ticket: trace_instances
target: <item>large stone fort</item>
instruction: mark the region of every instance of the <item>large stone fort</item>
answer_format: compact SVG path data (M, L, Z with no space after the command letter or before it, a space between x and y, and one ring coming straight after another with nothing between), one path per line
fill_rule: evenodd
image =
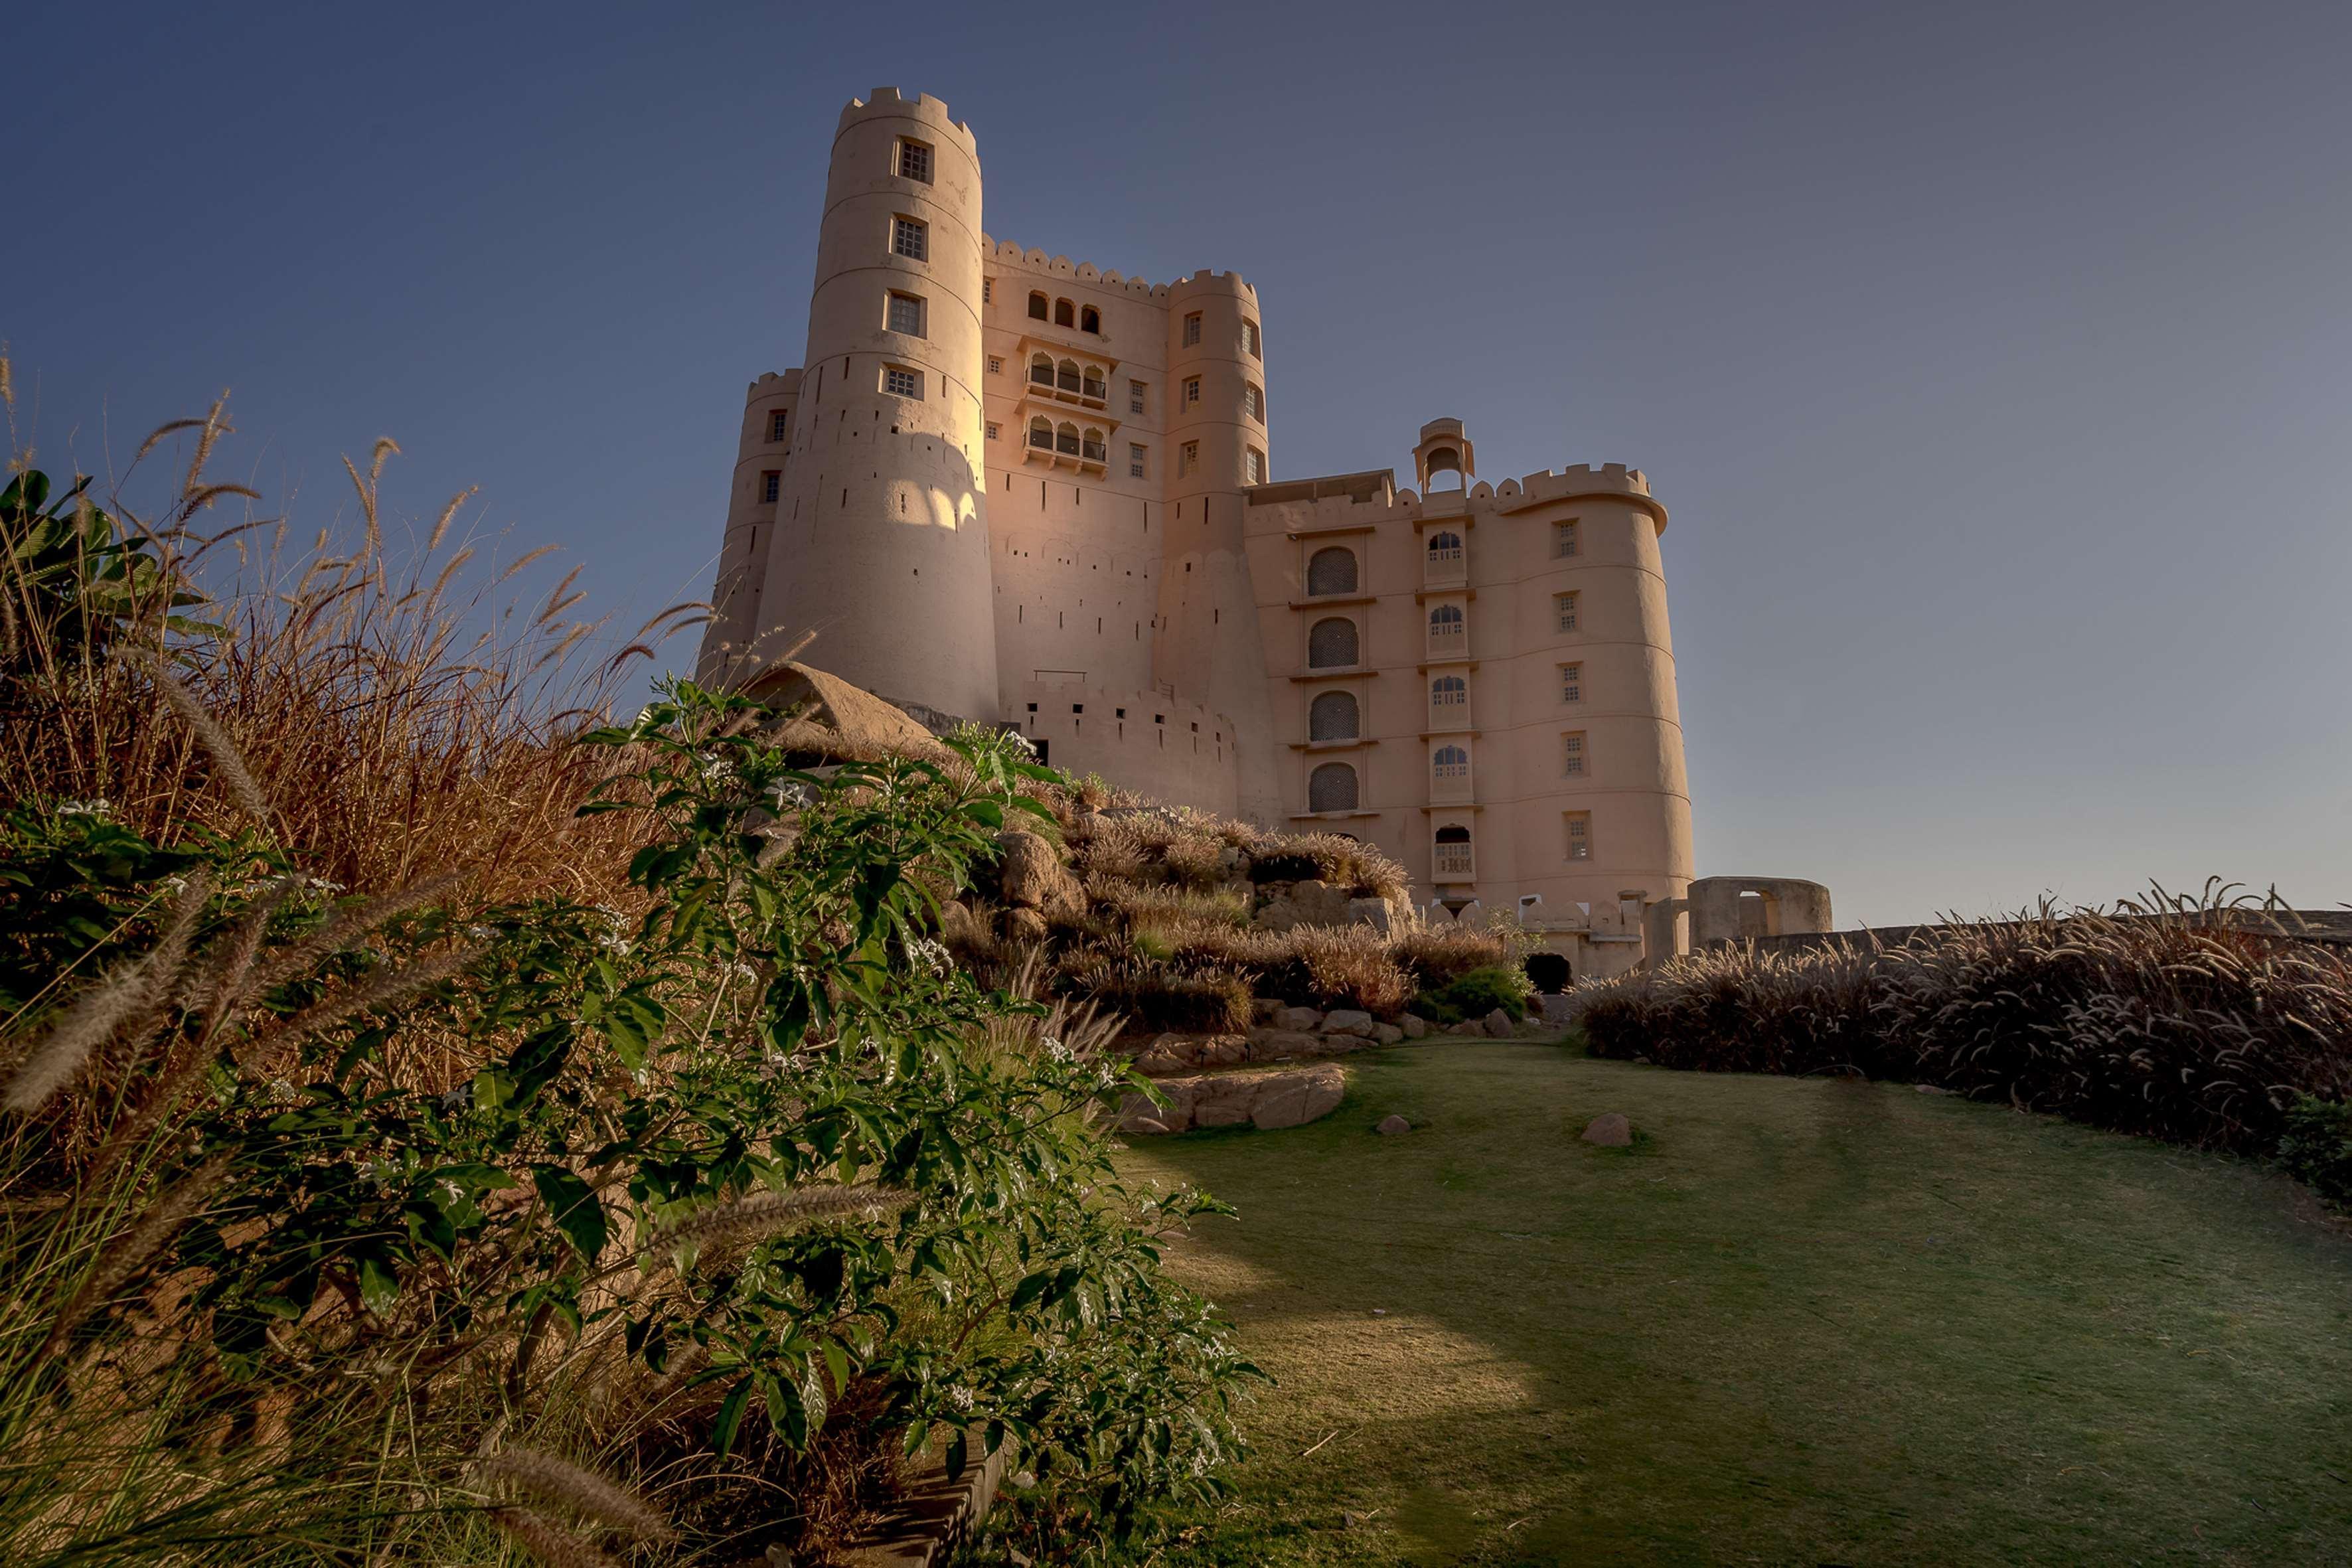
M1388 469L1276 479L1266 365L1276 346L1254 288L1230 271L1153 283L987 236L975 137L938 100L881 89L843 110L831 154L803 363L751 384L699 679L743 686L784 658L804 660L896 700L1019 725L1054 764L1203 810L1372 840L1403 863L1432 906L1520 911L1581 974L1616 973L1663 941L1681 945L1673 919L1689 904L1693 840L1659 539L1668 517L1641 471L1612 463L1484 482L1461 421L1439 417L1420 428L1408 489Z

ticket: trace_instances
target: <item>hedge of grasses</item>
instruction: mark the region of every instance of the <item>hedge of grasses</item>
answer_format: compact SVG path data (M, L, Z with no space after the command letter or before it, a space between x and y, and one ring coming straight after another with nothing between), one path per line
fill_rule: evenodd
M1853 941L1780 952L1742 945L1715 949L1576 991L1571 1005L1595 1054L1688 1068L1799 1074L1843 1071L1922 1084L2190 1146L2273 1154L2298 1109L2352 1098L2352 955L2295 938L2229 889L2211 885L2199 898L2154 893L2107 910L2043 907L2010 920L1937 925L1900 948Z

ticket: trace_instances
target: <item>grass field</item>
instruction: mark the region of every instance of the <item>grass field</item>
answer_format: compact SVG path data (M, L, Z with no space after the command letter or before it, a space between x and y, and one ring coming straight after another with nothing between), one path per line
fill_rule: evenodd
M1246 1351L1279 1381L1251 1415L1260 1453L1238 1473L1239 1498L1160 1561L1222 1564L2352 1563L2352 1242L2288 1181L2259 1167L1885 1084L1687 1073L1594 1060L1563 1047L1496 1042L1392 1049L1354 1058L1350 1100L1314 1127L1136 1142L1130 1173L1201 1184L1241 1208L1171 1250L1180 1270L1235 1314ZM1576 1140L1591 1115L1627 1112L1642 1135L1633 1151L1604 1151ZM1416 1123L1400 1139L1370 1131L1391 1111Z

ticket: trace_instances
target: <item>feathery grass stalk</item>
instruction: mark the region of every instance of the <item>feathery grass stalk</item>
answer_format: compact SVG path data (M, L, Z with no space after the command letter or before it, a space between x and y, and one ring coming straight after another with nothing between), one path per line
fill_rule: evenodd
M333 916L322 928L295 942L261 967L241 994L247 999L261 995L299 976L309 974L327 957L349 948L362 937L402 913L420 906L463 883L470 873L461 868L423 879Z
M550 1568L621 1568L618 1561L583 1538L560 1527L529 1509L504 1507L492 1510L490 1517L499 1529Z
M725 1247L762 1239L799 1226L847 1218L868 1218L897 1212L915 1201L910 1194L876 1186L808 1188L790 1193L760 1192L707 1208L659 1232L654 1241L660 1247Z
M131 1025L142 1039L166 1011L184 966L192 932L211 896L210 877L198 871L188 877L156 946L140 957L119 963L89 989L29 1051L0 1098L0 1104L21 1114L37 1110L71 1079L97 1047Z
M628 1531L640 1540L659 1542L673 1539L675 1531L667 1519L636 1497L600 1475L541 1451L510 1446L479 1462L477 1473L486 1480L503 1482L546 1501L560 1503L581 1514Z
M100 1251L96 1266L60 1313L44 1347L44 1355L54 1356L67 1344L75 1330L131 1278L199 1209L232 1167L232 1156L226 1152L215 1155L165 1189L150 1205L131 1231L121 1241Z
M269 802L248 769L243 754L212 714L169 673L162 658L156 658L144 661L145 671L166 703L191 728L212 758L219 775L235 802L255 823L266 824L273 820Z
M483 951L478 944L460 944L403 965L387 965L359 984L331 995L257 1036L240 1054L253 1070L270 1071L285 1053L351 1016L399 1003L465 970Z

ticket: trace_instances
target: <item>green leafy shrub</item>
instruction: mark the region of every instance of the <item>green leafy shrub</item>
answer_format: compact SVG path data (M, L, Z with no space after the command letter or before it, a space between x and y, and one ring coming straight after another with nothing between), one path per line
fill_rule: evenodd
M1498 1008L1516 1020L1525 1017L1533 990L1524 972L1516 968L1481 967L1465 972L1433 992L1415 997L1412 1010L1437 1022L1448 1024L1483 1018Z
M2352 1102L2298 1093L2284 1113L2284 1130L2278 1146L2279 1162L2292 1173L2326 1199L2340 1205L2352 1205Z

